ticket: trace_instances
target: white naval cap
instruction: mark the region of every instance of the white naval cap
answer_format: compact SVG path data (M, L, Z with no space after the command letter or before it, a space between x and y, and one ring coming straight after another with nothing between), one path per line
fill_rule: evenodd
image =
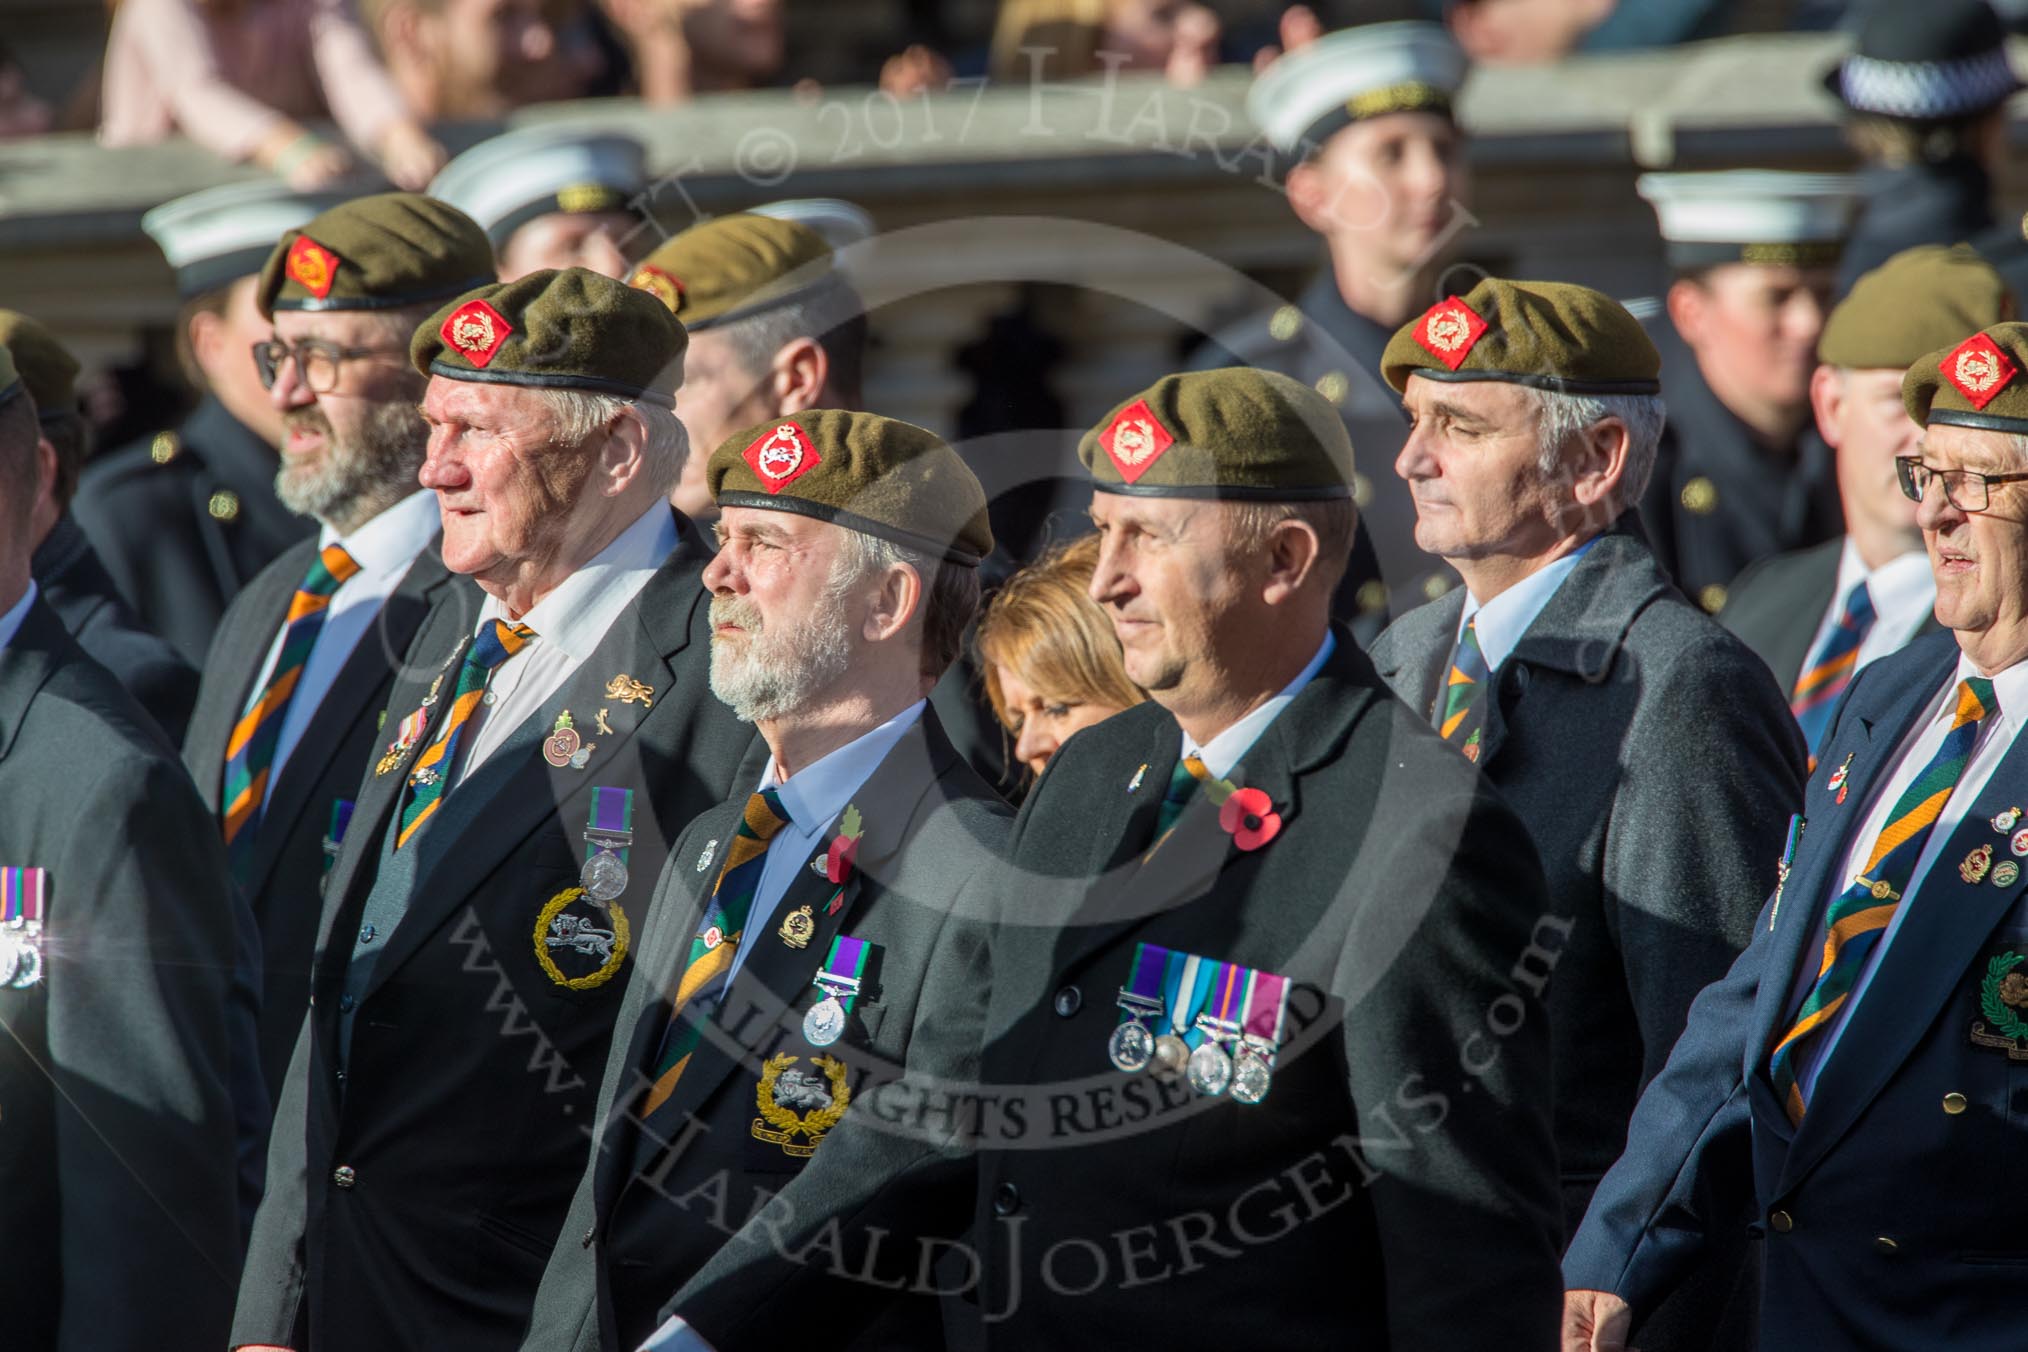
M1447 29L1435 22L1401 21L1342 28L1275 60L1251 86L1246 102L1250 117L1276 148L1284 153L1317 149L1334 133L1355 121L1392 112L1425 111L1450 115L1452 101L1467 74L1467 58Z
M428 194L463 210L484 229L498 250L520 226L544 214L625 211L648 184L645 149L637 140L621 134L560 127L533 127L505 133L482 142L452 159L426 189Z
M207 189L163 203L144 214L140 223L176 273L179 294L186 299L260 272L280 237L345 199L339 194L297 194L275 179L264 178Z
M1839 258L1857 197L1857 182L1852 176L1760 170L1644 174L1636 180L1636 191L1654 207L1670 264L1681 269L1739 262L1796 266L1831 266Z
M876 231L874 219L868 212L851 202L834 198L785 199L752 208L752 213L802 225L821 235L836 255L872 237Z

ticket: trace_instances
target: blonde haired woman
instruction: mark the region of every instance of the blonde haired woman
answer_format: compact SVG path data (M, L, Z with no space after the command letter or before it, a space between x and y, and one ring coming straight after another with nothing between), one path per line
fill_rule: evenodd
M992 598L977 628L976 645L990 703L1008 735L1014 739L1014 756L1038 776L1063 740L1147 698L1126 676L1119 644L1108 618L1087 593L1099 553L1097 536L1086 536L1049 551L1009 579Z

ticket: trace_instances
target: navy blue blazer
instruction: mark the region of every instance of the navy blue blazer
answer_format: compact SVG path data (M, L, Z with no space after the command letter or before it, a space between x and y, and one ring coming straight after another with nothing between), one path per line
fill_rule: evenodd
M1960 652L1951 634L1934 634L1866 668L1847 691L1804 799L1804 830L1746 953L1693 1003L1686 1032L1633 1115L1626 1152L1603 1181L1564 1262L1567 1287L1618 1293L1640 1319L1695 1263L1709 1238L1742 1215L1766 1238L1761 1346L1825 1350L2019 1346L2028 1254L2018 1201L2028 1190L2028 1037L2005 1038L2006 1027L2028 1030L2028 964L2008 983L2015 964L2028 963L2028 865L2010 847L2028 820L2008 824L2003 814L2028 806L2028 736L2018 736L1932 866L1817 1084L1805 1122L1793 1129L1769 1081L1766 1053L1786 1019L1798 964L1815 955L1821 906L1903 738L1955 669ZM1987 868L1973 866L1980 847L1990 847ZM1845 797L1832 785L1843 767Z

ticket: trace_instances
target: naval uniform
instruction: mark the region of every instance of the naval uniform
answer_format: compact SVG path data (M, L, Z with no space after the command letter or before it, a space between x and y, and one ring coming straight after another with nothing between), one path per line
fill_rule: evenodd
M1858 278L1903 250L1921 245L1969 243L1999 272L2018 301L2028 294L2028 246L2017 220L1999 221L1993 210L1993 183L1983 166L1967 156L1943 162L1870 167L1859 175L1863 203L1845 248L1838 277L1838 294L1845 295Z
M242 586L288 546L314 530L314 523L283 508L272 487L278 466L276 451L234 418L215 397L207 396L177 428L94 459L84 467L71 510L111 577L147 627L164 638L192 665L201 667L225 607Z

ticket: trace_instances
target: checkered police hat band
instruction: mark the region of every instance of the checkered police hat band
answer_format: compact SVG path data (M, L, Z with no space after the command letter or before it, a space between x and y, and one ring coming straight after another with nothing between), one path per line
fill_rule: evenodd
M1936 119L1956 117L1987 109L2007 99L2021 85L2001 48L1966 58L1940 62L1891 62L1854 54L1841 67L1841 90L1846 103L1857 111L1910 119Z

